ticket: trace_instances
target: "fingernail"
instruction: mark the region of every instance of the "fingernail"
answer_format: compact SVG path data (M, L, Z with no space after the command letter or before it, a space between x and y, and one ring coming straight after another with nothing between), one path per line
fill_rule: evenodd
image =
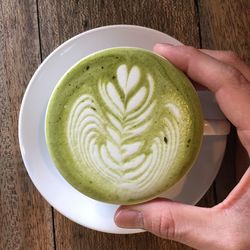
M143 217L141 212L133 210L121 209L123 210L118 211L116 215L115 216L115 222L118 227L127 228L138 228L142 229L143 227Z
M156 43L154 46L154 50L157 50L158 48L158 50L163 48L167 46L174 46L172 44L168 43Z
M158 44L164 46L174 46L174 44L168 43L157 43L156 46Z
M167 43L158 43L154 46L153 50L157 53L160 54L164 54L168 48L170 48L174 46L173 44Z

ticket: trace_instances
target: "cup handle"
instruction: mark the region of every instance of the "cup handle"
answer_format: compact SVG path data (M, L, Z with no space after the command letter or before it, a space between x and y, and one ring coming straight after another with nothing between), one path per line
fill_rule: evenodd
M230 123L228 121L224 120L204 120L204 124L203 135L209 136L212 135L225 135L229 134L230 130Z

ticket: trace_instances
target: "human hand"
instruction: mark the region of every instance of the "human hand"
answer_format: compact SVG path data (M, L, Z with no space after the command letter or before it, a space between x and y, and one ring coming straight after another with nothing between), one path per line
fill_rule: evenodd
M240 249L245 250L250 249L250 169L249 167L238 184L223 202L211 208L203 208L179 203L164 199L157 199L141 204L129 206L121 206L117 211L115 217L115 222L119 227L128 228L139 228L144 229L160 237L177 241L185 244L197 249L228 249ZM246 64L238 57L231 52L204 50L198 50L194 48L185 46L173 46L165 44L158 44L154 48L155 52L165 57L188 75L193 80L199 83L215 93L218 104L226 116L237 129L238 137L250 156L250 67Z

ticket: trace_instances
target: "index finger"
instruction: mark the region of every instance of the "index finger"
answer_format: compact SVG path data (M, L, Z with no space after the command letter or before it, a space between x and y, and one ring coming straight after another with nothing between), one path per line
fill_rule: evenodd
M205 86L212 91L215 92L220 88L229 83L232 84L242 80L243 76L239 71L230 65L223 63L208 55L192 47L188 46L173 46L166 44L158 44L154 47L154 51L168 59L170 61L183 71L192 79L196 81Z
M218 103L221 109L229 120L240 130L250 130L250 84L240 72L232 66L219 61L212 57L194 48L186 46L174 46L162 44L157 44L154 49L154 51L163 56L187 74L193 80L205 86L210 90L214 92Z

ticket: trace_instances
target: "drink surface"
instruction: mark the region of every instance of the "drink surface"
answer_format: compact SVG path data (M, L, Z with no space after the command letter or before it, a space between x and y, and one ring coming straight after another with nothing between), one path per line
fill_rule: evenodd
M53 92L49 102L46 117L46 140L50 154L56 166L67 181L82 193L95 199L106 202L120 204L130 204L144 201L155 197L176 183L188 170L196 158L201 144L203 125L200 103L193 87L185 75L164 59L148 51L132 48L115 48L102 51L89 56L71 68L61 80Z

